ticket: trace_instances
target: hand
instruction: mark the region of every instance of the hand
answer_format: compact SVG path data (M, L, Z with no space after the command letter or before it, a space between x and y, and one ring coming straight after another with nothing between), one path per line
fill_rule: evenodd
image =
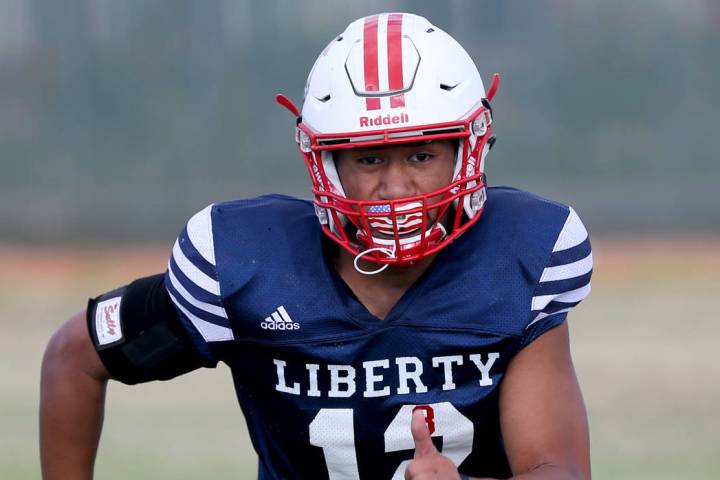
M421 409L417 409L413 411L411 424L411 430L415 445L415 452L413 461L409 464L405 472L405 480L459 480L460 478L457 468L450 459L442 455L436 448L431 439L431 435L427 425L425 417Z

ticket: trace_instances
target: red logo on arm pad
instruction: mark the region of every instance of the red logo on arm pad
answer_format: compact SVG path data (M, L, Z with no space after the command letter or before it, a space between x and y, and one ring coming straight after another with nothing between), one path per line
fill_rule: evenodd
M105 321L107 328L107 332L109 335L113 335L117 334L115 330L117 325L111 315L117 310L118 306L116 303L115 305L111 305L104 307L103 312L104 310Z
M120 316L121 297L117 296L97 303L95 313L95 330L98 343L99 346L106 345L123 339L122 330L122 326Z

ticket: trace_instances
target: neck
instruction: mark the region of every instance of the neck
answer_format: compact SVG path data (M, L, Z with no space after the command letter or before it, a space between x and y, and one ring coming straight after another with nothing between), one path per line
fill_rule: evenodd
M435 256L429 257L411 265L402 267L390 266L380 273L373 275L369 275L358 272L354 266L354 256L341 248L333 262L338 273L364 306L372 313L379 318L384 319L403 294L409 289L430 266ZM371 270L377 268L377 264L361 260L359 261L361 268Z

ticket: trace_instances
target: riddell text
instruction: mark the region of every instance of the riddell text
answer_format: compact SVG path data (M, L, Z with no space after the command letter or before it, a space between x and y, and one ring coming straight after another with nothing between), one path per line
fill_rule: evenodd
M363 116L359 118L360 123L360 127L379 126L397 124L405 123L409 122L409 117L407 113L402 113L399 115L392 115L388 114L384 115L379 115L372 117Z

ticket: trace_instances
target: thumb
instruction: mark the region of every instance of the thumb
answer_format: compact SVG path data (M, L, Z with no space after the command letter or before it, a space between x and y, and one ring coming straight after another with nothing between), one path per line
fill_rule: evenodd
M425 417L421 409L417 409L412 412L411 430L415 445L415 459L439 453L432 441L430 432L427 425Z

